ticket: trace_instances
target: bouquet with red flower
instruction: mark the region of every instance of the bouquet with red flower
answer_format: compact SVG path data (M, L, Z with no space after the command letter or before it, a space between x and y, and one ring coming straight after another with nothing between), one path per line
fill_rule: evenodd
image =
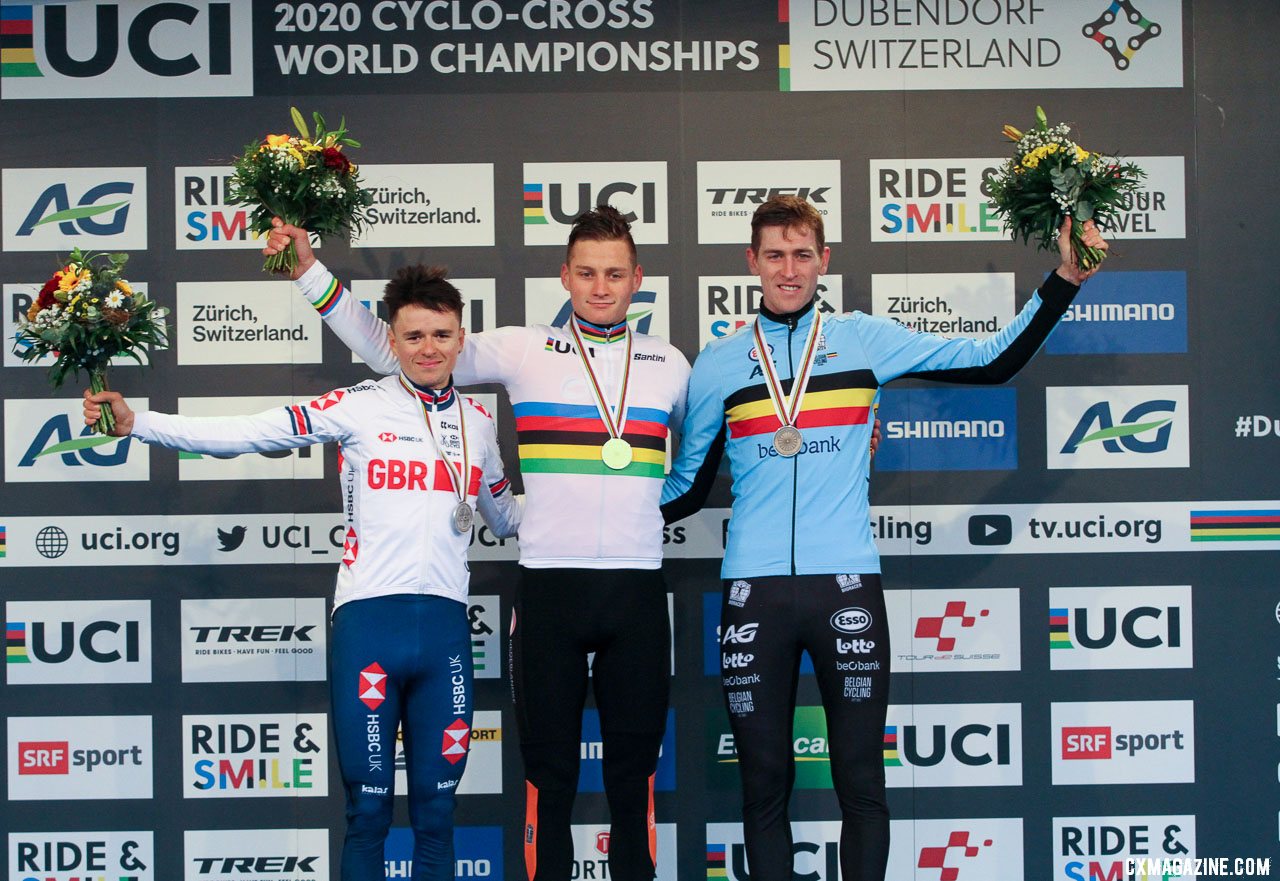
M343 152L343 147L360 147L359 142L347 136L344 118L336 129L327 131L324 117L313 112L314 138L298 108L291 108L291 116L300 135L269 135L260 143L250 144L236 161L228 190L229 202L253 206L249 220L250 230L262 236L271 231L271 219L278 216L287 223L305 228L322 238L359 231L363 221L360 211L372 205L372 193L362 188L357 168ZM297 264L297 256L291 244L287 249L266 259L263 269L272 273L290 275Z
M15 349L26 362L48 355L55 357L49 375L52 386L59 388L69 374L87 370L94 393L107 389L107 365L117 356L129 357L141 364L149 347L162 347L168 342L164 319L168 311L131 286L121 273L128 258L127 254L86 254L75 248L64 263L43 286L17 331ZM94 429L108 435L114 419L108 407Z

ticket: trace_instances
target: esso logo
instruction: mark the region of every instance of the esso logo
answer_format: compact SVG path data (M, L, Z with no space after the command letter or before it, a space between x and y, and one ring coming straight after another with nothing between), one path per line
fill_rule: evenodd
M838 611L832 615L830 622L832 627L839 632L850 634L865 632L873 623L872 615L864 609L857 607L849 607Z
M750 350L748 354L749 359L754 362L759 362L759 353L757 348L753 346ZM772 344L766 343L771 359L774 352L774 348Z

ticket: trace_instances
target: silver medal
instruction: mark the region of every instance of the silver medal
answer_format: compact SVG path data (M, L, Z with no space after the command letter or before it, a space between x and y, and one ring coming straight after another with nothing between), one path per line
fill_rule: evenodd
M467 502L463 501L458 503L453 512L453 521L455 530L459 533L466 533L471 530L474 522L474 512L471 506Z
M773 437L773 445L778 454L784 457L793 457L802 449L802 433L792 425L784 425L776 431Z

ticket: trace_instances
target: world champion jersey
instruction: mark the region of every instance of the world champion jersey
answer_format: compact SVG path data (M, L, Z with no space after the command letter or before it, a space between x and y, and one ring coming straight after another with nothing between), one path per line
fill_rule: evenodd
M868 492L873 405L881 386L902 376L958 383L992 384L1007 381L1038 350L1079 289L1053 273L1009 324L988 339L947 338L911 330L895 321L858 312L823 317L813 365L796 424L803 434L803 446L792 459L778 455L771 441L781 423L769 398L751 326L707 345L694 364L680 450L662 497L667 521L680 519L714 476L702 463L717 460L714 450L722 442L730 463L734 500L721 576L727 579L766 576L880 572L879 556L870 527ZM761 314L761 327L785 395L789 396L814 314L812 305L787 317Z
M341 442L339 473L345 533L343 559L338 571L334 608L348 601L392 594L435 594L465 603L470 578L466 557L472 534L454 529L453 514L458 502L448 469L426 428L427 417L457 476L460 466L462 443L458 414L462 407L469 463L465 492L469 502L500 537L516 534L521 513L504 477L492 419L474 403L450 387L434 395L403 384L399 375L332 391L313 400L244 417L194 418L152 412L136 413L133 435L146 443L210 454L281 450L330 441Z
M526 508L519 535L521 565L533 568L660 568L664 525L658 506L666 471L669 432L682 420L690 368L686 357L662 338L636 333L633 339L623 438L632 446L633 463L616 472L603 464L601 448L610 437L595 403L570 331L538 324L467 335L453 375L457 384L499 383L505 386L513 408ZM398 367L387 342L387 325L357 301L318 261L296 282L333 331L375 371L388 373ZM626 345L622 325L607 330L580 321L578 326L606 401L614 407L625 361Z

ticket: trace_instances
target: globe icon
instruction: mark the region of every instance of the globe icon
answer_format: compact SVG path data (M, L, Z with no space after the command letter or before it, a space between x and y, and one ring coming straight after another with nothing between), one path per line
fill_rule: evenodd
M56 558L61 556L67 551L69 544L67 533L57 526L47 526L39 531L36 537L36 546L39 553L47 558Z

